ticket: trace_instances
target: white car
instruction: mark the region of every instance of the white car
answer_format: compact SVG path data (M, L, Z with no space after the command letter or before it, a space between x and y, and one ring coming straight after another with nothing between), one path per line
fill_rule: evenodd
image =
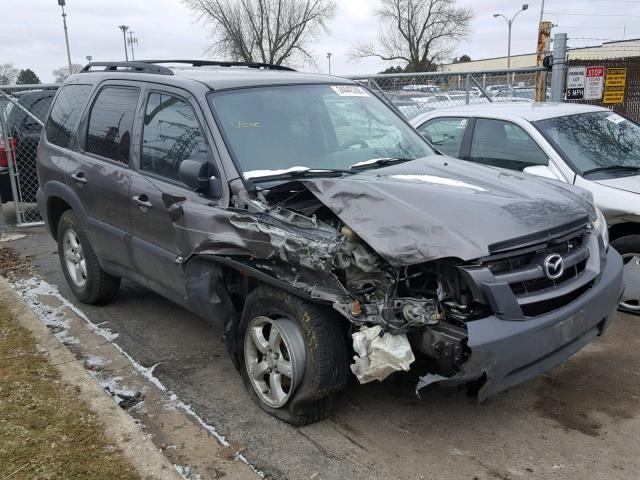
M410 120L411 124L445 154L466 160L491 166L515 170L575 185L590 191L608 221L611 243L624 257L626 290L620 305L621 309L633 313L640 314L640 125L610 110L595 106L566 103L501 103L462 106L436 110L422 114Z

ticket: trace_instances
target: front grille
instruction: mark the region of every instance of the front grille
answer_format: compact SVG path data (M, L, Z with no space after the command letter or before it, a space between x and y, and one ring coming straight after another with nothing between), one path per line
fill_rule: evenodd
M523 315L527 317L540 315L564 306L580 296L588 279L584 278L590 253L587 241L589 235L585 224L558 237L545 240L522 248L514 248L481 260L480 265L489 269L496 284L508 284ZM546 258L552 254L558 254L563 258L564 271L558 279L551 279L545 274L544 263Z

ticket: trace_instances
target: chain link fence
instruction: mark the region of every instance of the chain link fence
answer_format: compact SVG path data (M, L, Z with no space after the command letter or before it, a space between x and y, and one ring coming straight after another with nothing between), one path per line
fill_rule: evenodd
M37 225L42 223L42 218L36 204L36 193L38 189L38 181L36 169L36 155L41 132L58 85L14 85L10 86L0 86L0 196L3 207L11 202L14 206L17 226Z
M501 102L531 102L535 100L536 86L536 72L543 72L548 85L552 74L545 68L526 68L524 69L498 70L471 72L435 72L365 75L346 77L361 82L382 95L409 119L431 110L461 105Z

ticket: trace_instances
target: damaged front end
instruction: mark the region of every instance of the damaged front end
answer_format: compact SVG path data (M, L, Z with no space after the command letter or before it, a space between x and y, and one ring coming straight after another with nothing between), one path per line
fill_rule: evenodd
M394 371L407 370L414 359L413 349L434 359L434 371L443 374L454 374L467 357L465 321L486 315L486 307L474 301L453 259L436 260L412 266L394 266L381 257L302 183L293 181L252 194L237 184L232 209L194 203L184 198L165 195L165 202L176 228L179 249L187 276L186 296L189 304L202 306L203 300L219 302L233 323L234 292L246 290L246 285L234 285L234 279L225 278L221 268L216 274L226 289L217 288L215 294L206 290L211 284L211 269L198 260L203 258L243 273L236 281L247 282L254 278L331 306L351 323L356 357L351 369L361 382L383 379Z
M426 371L417 388L437 382L451 386L469 384L480 399L520 382L558 364L603 331L622 291L620 257L608 250L589 220L592 206L552 186L539 188L539 196L515 207L511 195L491 193L488 189L424 188L424 183L362 175L347 179L292 180L250 191L238 180L231 182L232 208L224 208L165 195L165 201L176 228L178 245L187 278L186 294L189 305L223 306L228 330L233 328L244 297L257 279L331 307L350 322L355 356L351 369L361 383L382 379L396 371L406 371L418 356ZM552 280L544 276L544 261L551 255L564 259L564 274ZM471 206L486 201L482 215L487 228L475 227L473 237L463 234L468 225L479 221ZM523 210L557 211L553 222L542 216L522 217ZM428 197L435 209L420 209L418 199ZM514 183L521 180L512 176L499 180ZM456 219L446 209L455 207ZM217 267L204 266L203 258ZM441 199L450 194L449 203Z

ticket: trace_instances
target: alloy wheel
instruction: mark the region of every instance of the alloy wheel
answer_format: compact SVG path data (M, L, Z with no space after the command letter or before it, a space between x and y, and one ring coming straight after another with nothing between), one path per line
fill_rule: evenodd
M86 285L87 279L87 275L86 262L82 246L77 235L71 228L65 231L63 239L63 252L67 271L72 281L77 287L82 288Z
M288 318L278 318L274 319L263 316L257 316L250 322L245 335L244 345L245 367L252 386L262 401L267 405L274 408L279 408L286 404L293 395L301 380L304 373L306 358L306 352L304 339L297 324Z

